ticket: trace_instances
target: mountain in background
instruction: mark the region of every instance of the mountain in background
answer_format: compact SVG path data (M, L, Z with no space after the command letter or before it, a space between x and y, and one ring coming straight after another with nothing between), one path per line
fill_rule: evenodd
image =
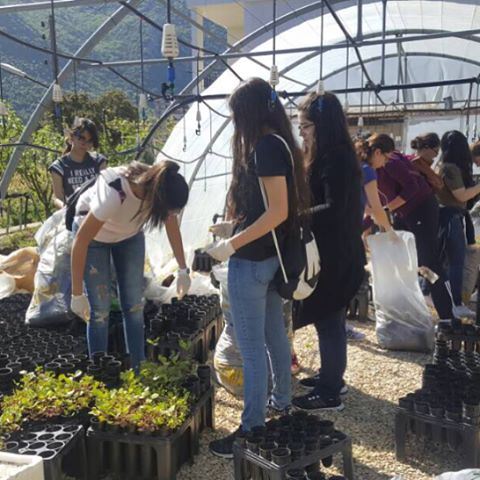
M55 11L57 45L58 51L72 55L83 43L120 5L115 3L103 3L99 1L97 5L60 8ZM131 60L140 58L140 19L132 11L93 49L88 58L106 61ZM36 46L50 49L49 13L50 9L40 11L5 14L0 15L0 30ZM30 76L48 84L53 80L53 57L0 36L0 61L10 64L24 71ZM137 89L111 72L104 68L83 69L79 67L75 76L71 76L61 87L67 91L86 92L93 97L110 90L121 89L127 93L132 102L136 103ZM24 120L31 114L44 92L44 88L29 81L2 71L4 97ZM143 21L143 53L145 59L161 57L161 32ZM166 65L145 65L144 70L144 89L160 94L161 85L166 79ZM137 9L161 26L166 22L166 10L164 5L154 0L144 0ZM223 51L226 47L226 30L219 26L205 19L204 25L225 41L213 40L205 35L205 47L218 52ZM178 63L176 67L176 90L179 91L192 77L192 63ZM191 42L191 25L184 20L172 15L172 21L177 25L177 36ZM119 72L137 84L141 83L141 66L133 67L115 67ZM189 13L183 1L175 1L175 7ZM181 46L180 56L192 55L191 49ZM67 62L63 59L59 58L59 69ZM12 3L12 0L0 0L0 4ZM216 75L223 69L216 69Z

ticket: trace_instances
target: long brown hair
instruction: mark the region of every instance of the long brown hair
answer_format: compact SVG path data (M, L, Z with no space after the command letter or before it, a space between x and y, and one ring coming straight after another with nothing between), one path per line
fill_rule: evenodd
M327 92L322 95L312 92L303 97L298 107L298 111L304 114L308 120L315 124L315 140L310 151L305 151L307 172L311 173L319 168L326 154L333 149L344 148L354 155L355 151L349 131L347 121L341 104L338 99L333 93ZM357 172L360 173L360 167Z
M184 208L188 200L189 192L188 186L183 176L179 172L179 165L171 161L165 160L151 166L140 162L134 161L128 165L125 175L126 178L133 183L143 187L144 195L139 211L136 216L142 215L148 227L160 227L165 221L172 210L180 210Z
M303 164L302 153L294 137L291 124L283 106L276 95L272 93L272 89L267 82L259 78L251 78L241 84L236 89L231 96L229 102L234 128L234 133L232 141L233 163L232 180L227 198L227 210L231 218L240 219L244 217L247 209L246 200L250 187L248 180L248 169L250 158L259 140L265 133L265 129L270 129L284 139L288 145L292 154L294 166L293 179L288 189L289 223L296 221L299 212L304 211L308 206L308 189L306 185Z

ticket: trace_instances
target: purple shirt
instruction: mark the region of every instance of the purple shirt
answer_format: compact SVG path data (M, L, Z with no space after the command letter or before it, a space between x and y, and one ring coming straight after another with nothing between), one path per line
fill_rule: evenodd
M409 160L399 152L394 152L383 168L377 170L378 182L378 189L384 196L380 195L383 204L385 198L390 202L398 196L399 196L407 202L402 206L394 211L402 217L406 217L428 198L432 195L432 190L425 178L414 168Z

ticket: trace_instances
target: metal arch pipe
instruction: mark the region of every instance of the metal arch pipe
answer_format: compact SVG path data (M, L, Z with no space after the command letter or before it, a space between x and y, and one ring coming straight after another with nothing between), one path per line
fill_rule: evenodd
M269 33L273 26L273 21L270 22L254 31L229 48L225 50L224 54L226 53L233 52L247 45L252 41L264 34ZM309 13L320 7L323 0L318 0L310 4L296 9L276 19L276 25L277 27L301 15L304 15ZM211 69L218 65L219 59L217 58L210 63L199 75L185 86L180 93L185 94L189 92L196 87L196 84L207 76Z
M431 40L451 37L451 36L471 41L480 43L480 38L473 37L475 33L480 33L480 29L471 30L463 32L452 32L441 30L430 29L430 30L407 29L401 30L386 31L387 35L396 35L401 34L414 35L409 37L394 38L385 40L385 44L392 43L396 44L406 42L424 40ZM318 49L290 64L279 73L287 73L303 63L318 55ZM361 47L376 45L381 45L382 40L370 40L379 36L382 32L374 32L364 36L365 41L356 44ZM339 48L346 48L348 44L338 44L330 45L324 48L324 53ZM425 32L425 35L418 34Z
M113 13L83 44L74 55L79 56L87 54L93 49L104 36L108 33L129 13L128 9L122 6ZM37 105L34 111L30 117L17 143L24 143L28 142L46 109L51 105L52 101L53 84L52 82ZM11 179L20 160L24 146L18 146L13 150L0 182L0 201L4 199ZM73 62L71 59L61 71L58 76L58 81L60 82L67 79L73 69ZM136 5L140 4L143 0L130 0L131 4Z
M470 60L466 60L464 57L446 54L438 54L430 52L409 52L408 57L420 57L443 58L461 62L470 64L480 68L480 61ZM325 80L339 74L346 70L346 66L342 66L342 67L331 72L325 76ZM383 56L377 56L363 60L365 64L381 60ZM426 87L425 88L438 85L442 82L437 82L425 83ZM358 61L349 65L349 69L355 68L361 65ZM385 55L385 59L394 58L398 57L396 53L395 53ZM422 88L421 84L413 84L412 86L406 85L409 88ZM314 88L317 82L315 81L308 86L308 89ZM381 90L392 90L392 86L384 86ZM452 84L445 80L444 85ZM349 89L349 93L351 93L355 90ZM467 82L463 81L461 83L465 84ZM402 89L402 84L398 88Z
M357 42L357 47L365 47L386 44L408 43L415 41L426 41L445 38L454 37L477 43L480 43L480 38L475 37L476 34L480 34L480 28L456 32L432 29L414 29L392 30L387 31L385 35L412 35L409 37L393 38L375 39L381 35L381 32L376 32L364 35L365 40L361 42ZM309 53L290 65L296 66L317 55L322 48L318 46L311 46L309 47L303 47L284 49L277 49L277 55L297 53ZM140 60L128 60L124 61L98 62L94 63L82 62L81 69L100 68L106 68L114 66L135 66L140 64ZM268 51L246 52L234 52L221 55L225 59L236 59L246 57L253 61L255 57L271 55L273 51L269 50ZM215 60L218 56L211 55L176 57L173 62L189 62L196 61L198 57L201 60ZM325 46L324 45L323 52L339 49L344 49L352 45L348 42L341 42ZM151 59L144 59L144 64L166 64L169 60L162 58L155 58ZM286 77L287 80L292 80Z
M44 10L50 8L50 1L41 1L39 2L28 3L24 3L9 5L4 5L0 6L0 14L16 13L21 12L26 12ZM97 0L60 0L54 2L55 9L60 8L65 8L78 6L85 5L93 5L103 3L117 3L117 0L103 0L100 2Z

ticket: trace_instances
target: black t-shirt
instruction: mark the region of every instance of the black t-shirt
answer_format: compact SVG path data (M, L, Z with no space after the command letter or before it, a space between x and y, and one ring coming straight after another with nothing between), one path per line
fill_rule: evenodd
M290 154L282 140L270 134L260 139L256 147L256 164L254 153L250 157L245 180L247 184L245 189L246 193L245 212L241 212L244 218L235 230L235 234L242 231L254 223L266 211L258 181L258 177L270 177L283 176L287 178L287 185L291 185L292 173L292 162ZM242 247L235 253L234 257L256 261L261 261L277 255L271 232L264 236ZM285 236L285 225L281 224L276 230L278 240L281 247Z
M80 163L75 161L67 154L56 160L52 164L49 168L49 172L54 172L62 177L65 200L76 190L87 181L99 175L100 168L107 158L99 154L94 155L87 153L84 161Z

